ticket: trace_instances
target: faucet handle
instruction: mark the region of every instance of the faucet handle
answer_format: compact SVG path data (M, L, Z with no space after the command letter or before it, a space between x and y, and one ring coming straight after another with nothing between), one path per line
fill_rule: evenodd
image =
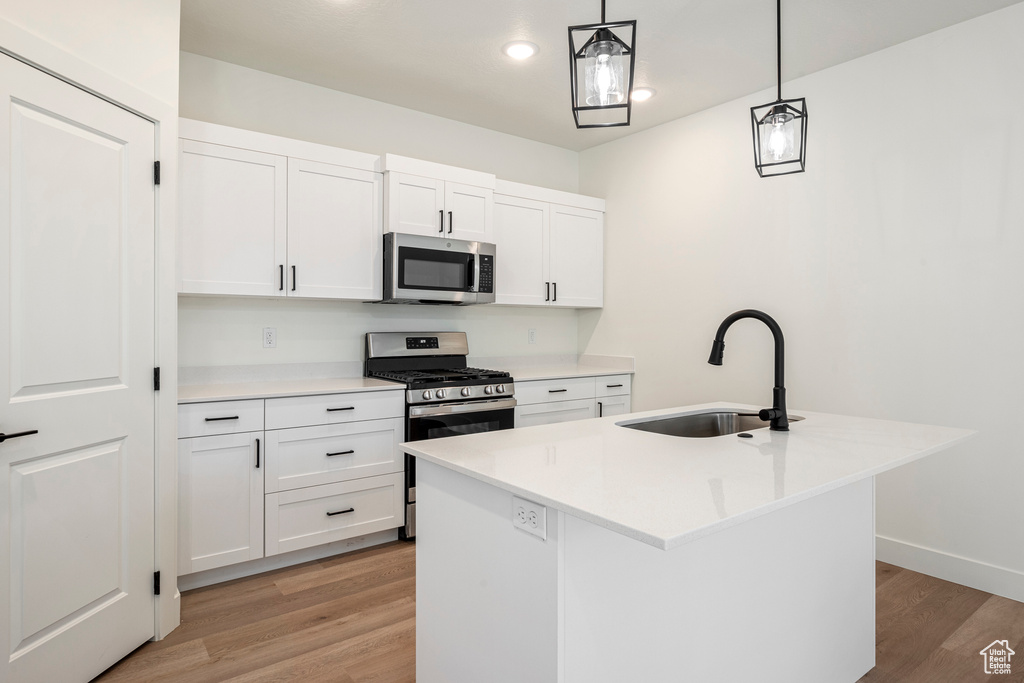
M765 421L776 420L784 415L783 411L776 409L762 409L758 412L758 416L761 421Z

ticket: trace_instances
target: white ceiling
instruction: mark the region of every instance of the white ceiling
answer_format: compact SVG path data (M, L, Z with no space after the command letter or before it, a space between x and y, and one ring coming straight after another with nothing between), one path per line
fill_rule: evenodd
M576 130L572 119L569 90L567 26L598 22L601 0L182 0L181 46L183 50L373 99L575 150L580 150L774 86L775 72L775 2L761 0L607 0L607 20L638 20L636 85L656 88L656 98L634 105L632 126L603 130ZM1023 0L787 0L783 4L783 80L791 80ZM510 40L528 40L540 46L539 55L519 63L501 53L500 47Z

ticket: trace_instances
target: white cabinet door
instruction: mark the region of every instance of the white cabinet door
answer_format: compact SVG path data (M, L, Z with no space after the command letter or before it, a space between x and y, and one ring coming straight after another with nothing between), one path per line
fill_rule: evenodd
M629 395L618 395L616 396L607 396L598 398L596 402L597 406L597 417L604 417L631 413L631 400Z
M578 400L515 406L515 427L517 428L587 419L595 417L596 411L595 399Z
M450 182L445 182L445 205L447 224L445 230L445 236L467 241L493 242L493 190Z
M186 293L234 294L270 296L284 295L284 268L286 261L287 175L287 157L181 139L179 158L180 168L178 246L179 264L179 291Z
M386 181L387 231L430 236L442 236L447 226L445 212L445 194L444 181L396 172L388 172Z
M7 56L0 56L0 399L0 430L9 436L0 445L0 682L88 681L154 635L154 394L153 390L155 273L154 248L156 191L153 180L155 124Z
M263 557L264 473L265 446L261 432L179 439L179 550L178 573L183 575Z
M601 307L603 303L603 213L558 205L552 205L550 220L550 278L552 282L552 305L568 307Z
M288 162L288 294L297 296L365 300L380 299L382 284L382 174L321 163L291 158Z
M498 248L496 263L496 304L543 305L550 300L550 287L548 275L548 251L549 203L496 194L494 201L494 240Z

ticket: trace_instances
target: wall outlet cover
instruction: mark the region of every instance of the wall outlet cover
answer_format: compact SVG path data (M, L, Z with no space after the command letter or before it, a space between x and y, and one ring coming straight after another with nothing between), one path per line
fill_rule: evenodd
M512 522L514 527L520 530L546 540L546 507L537 503L513 496L512 513Z
M528 329L528 344L536 344L537 333L536 329Z
M270 327L265 327L262 334L263 344L263 348L276 348L276 328Z

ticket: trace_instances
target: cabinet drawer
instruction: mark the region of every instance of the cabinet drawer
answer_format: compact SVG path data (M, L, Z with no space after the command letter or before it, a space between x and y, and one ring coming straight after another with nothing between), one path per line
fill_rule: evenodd
M404 417L405 405L404 390L398 389L393 391L360 392L272 399L266 400L266 429L270 430L295 427L352 422L361 420L397 417Z
M593 377L556 380L515 381L515 396L519 405L586 399L593 399L595 395L595 381Z
M401 472L404 465L398 446L404 436L404 420L400 418L384 419L270 431L266 436L266 492L270 493L379 475Z
M178 408L178 438L261 431L264 427L264 400L245 400L202 403L181 404Z
M594 399L585 399L574 401L564 401L542 404L536 404L524 406L520 405L515 408L515 427L519 428L587 419L595 417L596 411L596 404Z
M392 474L271 494L266 495L266 556L270 556L397 527L403 523L403 474Z
M627 374L622 375L600 376L595 378L596 382L596 397L628 395L631 390L631 375Z

